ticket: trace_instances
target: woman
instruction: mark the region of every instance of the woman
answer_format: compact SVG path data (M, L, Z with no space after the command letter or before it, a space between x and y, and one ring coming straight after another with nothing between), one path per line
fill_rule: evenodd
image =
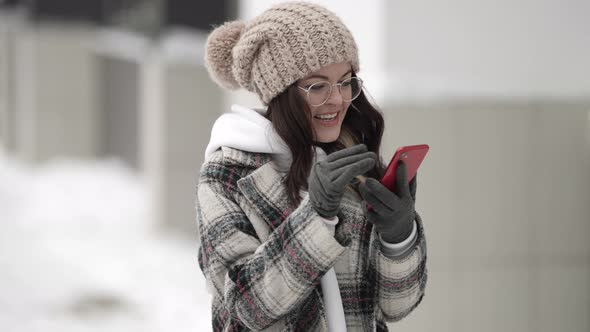
M355 75L359 70L357 48L351 33L333 13L318 5L301 2L290 2L274 6L249 22L229 22L215 29L208 38L206 48L206 65L213 80L225 88L244 88L257 94L267 108L255 110L235 105L214 124L199 179L197 197L197 216L200 234L199 262L212 296L212 327L216 331L250 330L295 331L387 331L386 321L395 321L404 317L421 302L426 282L426 247L421 220L414 209L416 179L408 184L403 164L399 166L397 193L391 192L379 183L384 167L378 156L383 130L383 117L368 101L362 90L362 80Z

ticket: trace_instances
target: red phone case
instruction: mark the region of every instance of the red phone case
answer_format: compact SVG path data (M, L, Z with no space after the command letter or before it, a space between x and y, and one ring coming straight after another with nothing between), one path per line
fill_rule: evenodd
M408 181L414 178L420 165L429 149L429 145L423 144L418 145L406 146L398 148L391 160L381 180L381 183L393 192L395 188L396 176L396 172L399 160L402 160L406 166Z

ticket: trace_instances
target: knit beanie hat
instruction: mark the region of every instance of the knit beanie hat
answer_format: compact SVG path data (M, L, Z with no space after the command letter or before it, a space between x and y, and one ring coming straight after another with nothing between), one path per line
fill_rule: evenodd
M249 22L237 21L228 22L214 29L208 37L206 44L205 63L211 77L220 86L230 89L243 88L257 94L266 105L294 82L327 65L342 62L349 62L356 73L359 69L358 52L356 44L350 32L334 13L319 5L305 2L287 2L273 6Z

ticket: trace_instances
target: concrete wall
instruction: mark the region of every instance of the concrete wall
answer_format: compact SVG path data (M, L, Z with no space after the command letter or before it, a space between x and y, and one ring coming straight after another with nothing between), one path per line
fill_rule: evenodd
M14 98L14 55L14 46L17 35L16 31L20 17L18 13L12 12L0 12L0 150L13 151L15 148L15 131L13 125L15 121Z
M97 60L98 72L98 86L101 104L100 119L101 131L99 149L99 156L108 156L120 158L133 168L139 169L141 145L140 138L140 100L140 63L129 59L102 54Z
M214 120L219 116L223 95L208 78L205 68L201 65L177 64L167 64L163 69L163 110L165 114L165 120L158 125L162 135L161 148L158 159L161 166L161 185L157 191L160 198L156 201L161 207L158 215L159 223L186 231L189 236L196 236L196 219L194 203L199 169L204 160L204 152L207 145Z
M99 149L99 123L95 65L90 46L94 36L94 30L84 26L76 25L66 26L49 24L27 25L19 29L14 48L15 56L14 67L14 100L15 120L13 125L16 131L15 146L16 153L25 160L40 161L59 156L94 157Z
M472 101L430 105L393 105L384 108L387 126L384 142L386 161L400 145L427 143L431 148L419 172L418 180L417 209L424 218L429 252L429 282L423 304L406 319L391 328L401 331L590 331L590 248L590 167L590 103L540 101L536 103Z

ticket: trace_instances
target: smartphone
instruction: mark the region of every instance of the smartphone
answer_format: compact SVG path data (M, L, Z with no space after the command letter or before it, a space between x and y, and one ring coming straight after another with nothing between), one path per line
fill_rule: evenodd
M396 175L397 168L400 160L406 165L406 169L408 181L411 181L416 175L418 169L429 149L429 145L424 144L417 145L405 146L398 148L387 167L384 175L381 180L381 183L391 191L395 191Z

